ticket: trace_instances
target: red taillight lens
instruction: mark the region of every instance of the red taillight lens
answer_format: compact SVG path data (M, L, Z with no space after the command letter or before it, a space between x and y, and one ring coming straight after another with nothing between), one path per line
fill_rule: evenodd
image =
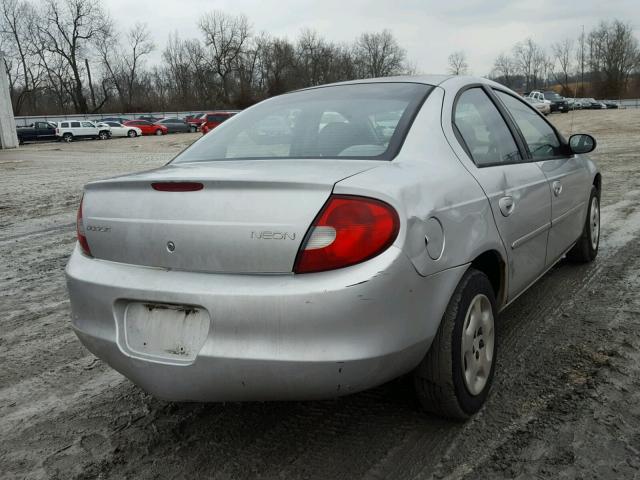
M87 239L85 235L85 231L83 221L83 198L81 201L77 214L77 238L82 250L86 255L91 256L91 251Z
M151 184L153 189L158 191L173 192L183 192L198 191L203 189L203 184L199 182L155 182Z
M379 200L363 197L344 195L332 195L321 211L312 225L298 254L294 268L294 273L306 273L323 271L346 267L369 259L379 254L388 248L396 238L399 230L399 219L396 211L388 204Z

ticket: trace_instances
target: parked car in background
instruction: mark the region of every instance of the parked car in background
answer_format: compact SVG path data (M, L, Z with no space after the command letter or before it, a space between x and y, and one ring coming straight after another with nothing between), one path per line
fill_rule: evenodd
M569 111L568 103L566 99L553 91L533 91L529 93L528 97L537 99L541 101L546 101L550 102L550 107L552 113L558 111L564 113Z
M126 126L121 123L109 121L110 122L101 122L111 128L110 129L111 133L113 137L127 137L134 138L143 134L140 128L133 126Z
M137 120L144 120L148 121L152 123L155 123L161 120L161 118L150 115L142 115L138 117Z
M568 105L569 110L577 110L582 109L582 105L579 99L572 98L566 97L566 98Z
M98 139L105 140L111 138L111 134L110 127L105 124L99 125L90 121L65 121L63 122L58 122L56 130L56 136L61 139L67 142L71 142L77 139Z
M107 118L97 119L93 121L96 123L116 122L121 124L132 119L128 118L120 117L105 117Z
M189 123L190 120L193 120L201 116L202 114L202 112L198 113L195 113L188 115L184 117L185 122Z
M203 121L200 126L200 129L203 134L204 135L222 123L230 118L234 115L240 111L236 111L231 110L227 111L219 111L209 112L203 115Z
M619 107L619 106L618 102L610 100L603 100L602 103L604 103L607 109L618 109Z
M165 118L155 123L160 125L164 125L168 129L168 133L185 133L191 131L191 126L182 119L175 117L171 117L169 118Z
M543 101L533 97L524 97L525 100L533 106L541 113L546 116L551 113L551 103Z
M207 114L206 113L202 113L193 116L187 120L186 120L189 125L190 125L191 131L192 132L194 132L198 130L205 119Z
M260 102L211 135L205 135L162 168L88 183L77 212L77 244L65 269L73 330L90 351L151 394L170 401L251 401L331 398L371 388L411 372L416 397L427 411L464 420L480 410L489 394L500 351L499 314L564 257L583 263L595 260L599 248L601 177L597 165L586 155L596 147L595 138L581 133L566 138L518 94L495 82L474 77L411 76L348 82L293 92Z
M168 128L163 125L154 123L144 120L131 120L122 124L125 126L129 126L136 127L140 129L143 135L164 135L168 133Z
M26 142L39 141L50 141L57 140L56 131L56 124L48 121L37 121L28 126L19 126L16 128L16 132L19 144L22 144Z
M602 103L598 101L593 98L582 98L581 101L583 108L588 109L602 109L607 107Z

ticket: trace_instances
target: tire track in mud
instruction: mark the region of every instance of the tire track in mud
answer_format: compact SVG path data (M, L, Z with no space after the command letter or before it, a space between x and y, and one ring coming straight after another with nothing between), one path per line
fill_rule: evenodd
M33 231L30 231L16 235L0 237L0 243L19 239L23 241L27 237L49 233L53 231L62 230L72 233L76 223L66 223L64 224L56 225L48 227Z

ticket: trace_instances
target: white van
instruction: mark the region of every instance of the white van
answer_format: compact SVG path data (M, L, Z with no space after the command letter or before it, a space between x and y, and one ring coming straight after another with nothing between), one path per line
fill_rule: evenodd
M68 121L58 122L56 130L56 136L61 139L67 142L71 142L75 139L88 138L105 140L111 138L110 126L106 125L99 126L90 121L82 120L72 121Z

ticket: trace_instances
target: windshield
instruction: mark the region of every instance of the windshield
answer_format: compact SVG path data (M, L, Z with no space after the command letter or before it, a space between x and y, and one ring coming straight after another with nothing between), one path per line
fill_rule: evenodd
M395 156L409 128L415 113L433 87L425 84L407 83L371 83L323 87L285 94L262 102L228 120L186 150L175 159L175 163L221 160L256 159L320 158L380 159L389 160Z

